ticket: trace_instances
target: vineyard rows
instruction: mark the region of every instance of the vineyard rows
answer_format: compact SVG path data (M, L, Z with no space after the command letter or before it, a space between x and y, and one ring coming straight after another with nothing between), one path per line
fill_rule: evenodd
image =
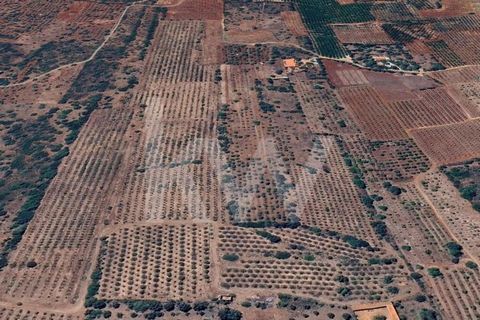
M480 120L469 120L464 122L438 126L416 129L411 130L409 134L413 137L415 141L425 154L434 162L438 164L449 164L463 161L480 156L480 141L476 138L480 131Z

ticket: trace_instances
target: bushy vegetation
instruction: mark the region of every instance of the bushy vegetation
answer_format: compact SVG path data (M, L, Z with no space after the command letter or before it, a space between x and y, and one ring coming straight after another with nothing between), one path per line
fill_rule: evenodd
M223 255L223 260L224 260L232 262L236 261L240 258L239 257L238 255L233 253L231 253Z
M238 320L242 319L242 313L239 311L234 309L228 308L224 308L219 311L218 316L220 320Z
M147 30L147 34L145 39L144 41L144 45L139 55L140 59L142 60L145 58L148 47L150 46L155 34L155 32L159 24L160 16L161 13L164 17L165 16L167 12L167 8L163 7L156 7L151 21Z
M264 87L262 81L256 78L255 83L255 88L259 102L259 106L261 111L265 113L271 112L275 112L276 110L275 106L265 101L264 91Z
M46 114L29 121L24 120L12 122L5 134L4 140L8 140L16 155L11 164L9 169L5 172L4 179L0 181L0 216L6 215L5 207L10 201L22 199L23 203L15 215L10 227L11 235L4 243L0 251L0 269L8 265L8 254L15 249L20 241L41 202L50 182L55 176L62 159L69 154L69 148L54 144L55 138L60 132L51 125L50 120L59 109L51 108ZM48 150L57 152L50 155Z
M103 47L91 61L87 62L67 92L60 101L60 103L65 103L69 101L80 101L87 98L91 95L100 94L104 92L108 89L113 89L116 78L114 74L119 67L120 60L127 56L127 49L131 47L130 43L134 41L137 36L138 30L145 12L140 11L133 24L128 35L123 36L120 41L110 41L107 46Z
M222 105L217 115L218 124L217 127L217 138L219 142L220 148L224 153L228 153L232 141L228 134L228 125L227 114L229 106L227 105Z
M283 260L290 258L291 254L289 252L283 251L277 251L276 253L275 251L274 257L278 259Z
M271 242L272 243L277 243L281 241L281 239L280 237L270 233L264 230L257 230L256 233L258 235L265 238Z
M370 244L366 241L355 237L350 235L346 235L342 237L342 240L349 244L351 247L356 249L359 248L369 248L370 246Z
M283 228L294 229L300 227L301 225L300 221L298 221L298 219L291 218L290 221L284 222L279 222L266 220L260 221L259 221L237 222L232 224L240 227L251 228L268 228L266 227Z
M17 66L18 68L22 69L27 66L34 66L28 68L27 75L33 72L44 73L56 68L64 64L86 59L94 50L93 46L88 47L84 43L71 39L73 40L47 42L26 56Z
M420 319L418 320L437 320L438 318L436 312L432 310L428 309L424 309L420 310L418 318Z
M102 272L100 266L100 261L101 257L105 254L105 240L102 240L100 253L97 262L95 270L92 273L90 277L90 283L87 289L87 293L85 297L84 305L87 309L85 313L85 319L89 320L98 318L101 313L97 310L106 308L107 304L105 300L98 300L96 296L100 288L100 281L102 277Z
M452 259L453 262L458 263L458 262L460 258L463 254L463 250L462 246L455 242L450 242L445 245L445 246Z
M479 212L480 212L480 193L478 189L479 187L478 181L480 180L480 173L478 160L473 160L468 162L461 166L441 167L441 170L448 178L459 191L461 196L472 204L472 208Z
M428 269L427 268L427 273L432 277L434 278L443 276L443 275L439 268L433 267Z
M87 121L93 111L97 108L102 97L99 93L90 97L84 102L82 102L84 105L84 110L79 118L66 123L65 125L70 131L65 140L66 143L69 144L73 143L76 139L82 127Z
M374 230L380 238L383 238L387 236L388 232L385 222L381 221L375 221L371 223L371 224Z
M394 185L390 182L387 181L383 183L383 187L392 194L396 196L400 195L401 194L403 190L399 187Z

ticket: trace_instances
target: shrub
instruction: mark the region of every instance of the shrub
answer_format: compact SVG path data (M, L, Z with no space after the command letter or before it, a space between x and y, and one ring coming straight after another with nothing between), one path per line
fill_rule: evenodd
M283 251L277 251L274 255L275 258L280 259L286 259L290 258L291 254L289 252Z
M421 294L419 294L415 296L415 299L416 301L421 303L426 301L427 300L425 296Z
M258 230L257 229L256 234L267 239L272 243L276 243L281 242L281 238L280 237L263 230Z
M376 258L372 258L368 259L368 263L371 265L390 265L396 262L397 260L394 258L380 258L374 257Z
M235 218L238 213L239 209L239 205L238 204L235 200L231 200L227 205L226 208L228 212L230 217Z
M467 168L455 167L450 170L446 172L447 177L451 180L453 181L457 179L461 179L460 180L470 177L470 172Z
M265 113L270 112L275 112L276 110L274 105L267 103L263 101L262 100L259 104L261 111Z
M142 312L142 313L148 310L159 311L163 308L161 303L157 301L151 300L131 300L126 302L127 306L132 310L136 312Z
M398 196L399 195L403 192L402 191L399 187L395 186L391 185L393 186L390 186L387 190L394 195Z
M434 267L427 269L428 274L432 277L434 278L438 277L443 276L443 275L440 270L441 269L435 268L437 267Z
M386 284L394 283L393 282L393 276L391 275L386 276L384 277L384 281L382 281Z
M386 224L382 221L375 221L371 223L371 224L377 234L382 238L386 236L387 234L387 229Z
M280 293L279 292L278 297L281 301L288 301L292 300L293 296L292 298L292 295L288 294Z
M365 248L370 247L370 244L366 241L355 237L353 236L347 235L342 237L342 240L347 243L352 247L356 249L359 248Z
M241 303L241 307L242 305L243 307L248 308L252 306L251 302L249 301L244 301Z
M463 254L462 250L463 250L462 246L457 243L453 242L450 242L445 245L450 255L454 258L458 258L462 256Z
M242 314L240 311L233 309L228 308L224 308L219 311L218 315L220 319L221 320L238 320L242 319Z
M366 185L364 181L357 175L355 175L353 179L353 183L358 187L361 189L366 189Z
M101 300L96 300L93 304L93 308L96 309L104 309L107 305L105 301Z
M209 302L203 301L201 302L195 302L193 308L196 311L203 311L207 309L209 304L207 303Z
M183 312L185 313L189 312L192 308L190 304L187 303L182 301L178 303L178 309Z
M396 287L392 286L390 287L389 288L388 286L387 291L392 294L397 294L399 291L400 290Z
M475 262L471 261L467 261L465 265L466 267L474 270L478 270L478 266Z
M239 256L233 253L231 254L226 254L222 256L224 257L222 257L224 260L233 262L238 260L239 258Z
M175 308L175 302L173 301L168 301L164 303L163 307L166 311L170 311L169 312L174 310Z
M435 311L428 309L422 309L419 314L419 320L437 320L437 316Z
M102 313L102 311L100 310L87 309L85 312L85 319L88 320L96 319L101 317Z
M304 256L304 260L309 261L313 261L315 260L315 256L311 254L308 254Z
M414 272L410 274L410 277L414 280L416 281L421 279L423 277L422 274L415 272Z
M333 280L343 283L348 284L349 282L349 278L343 275L340 275L334 278L336 279Z
M37 266L37 263L35 261L31 260L30 262L29 260L26 264L27 267L29 268L33 268Z
M350 289L346 287L341 287L337 289L337 293L345 297L346 296L347 296L351 294L351 289Z
M362 202L367 208L372 209L374 208L373 203L374 205L374 199L369 196L363 196L361 200Z
M480 212L480 203L476 202L472 204L472 207L475 211Z
M476 186L474 185L469 185L471 186L467 186L460 189L460 193L463 198L467 200L472 201L475 196L477 195Z

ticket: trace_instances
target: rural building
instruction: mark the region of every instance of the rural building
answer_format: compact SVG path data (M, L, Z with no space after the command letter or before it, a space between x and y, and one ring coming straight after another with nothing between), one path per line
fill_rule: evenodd
M387 56L381 56L373 55L372 57L374 61L379 62L383 62L388 61L391 59Z
M283 66L286 70L288 72L293 72L297 66L295 59L291 58L289 59L284 59L283 62Z
M395 308L391 302L379 302L381 303L367 304L361 304L353 306L352 308L358 320L373 320L377 316L384 316L388 320L400 320L397 312Z

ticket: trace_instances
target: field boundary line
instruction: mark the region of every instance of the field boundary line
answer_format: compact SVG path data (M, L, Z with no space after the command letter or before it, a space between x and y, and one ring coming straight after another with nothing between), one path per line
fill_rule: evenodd
M449 123L433 125L429 126L423 126L419 127L407 128L405 130L409 136L412 131L424 129L429 129L446 127L456 125L467 123L472 121L479 120L480 118L480 117L472 117L474 118L469 118L463 121Z

